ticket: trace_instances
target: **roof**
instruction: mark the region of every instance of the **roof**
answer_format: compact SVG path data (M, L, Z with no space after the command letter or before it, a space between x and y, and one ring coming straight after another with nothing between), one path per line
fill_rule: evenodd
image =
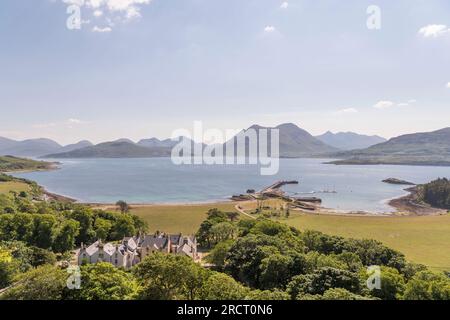
M99 249L99 245L101 245L101 243L100 241L96 241L88 247L86 249L86 253L90 256L94 255ZM103 251L109 255L112 255L115 251L116 250L115 246L110 243L107 243L103 245Z
M142 247L153 247L157 249L162 249L166 247L168 243L168 237L162 235L158 236L154 235L152 236L145 236L141 244L139 245Z

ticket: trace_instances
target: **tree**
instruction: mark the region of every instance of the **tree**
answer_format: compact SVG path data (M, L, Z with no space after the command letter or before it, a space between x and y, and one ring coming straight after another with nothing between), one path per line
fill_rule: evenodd
M75 244L75 240L79 232L79 228L80 224L75 220L69 219L64 221L63 221L58 231L53 245L53 249L57 252L63 253L69 251L73 249Z
M355 294L345 289L341 288L331 288L326 291L320 299L321 300L370 300L370 298Z
M66 281L68 276L66 272L57 267L49 265L45 265L29 271L21 275L17 280L17 284L13 287L7 290L0 298L7 300L61 300L63 297L63 293L66 287Z
M231 212L227 212L226 214L229 219L231 222L235 222L238 218L239 217L239 213L235 212L237 211L233 211Z
M244 299L249 292L249 288L246 288L229 276L225 274L221 273L215 273L209 277L203 285L201 299L204 300L240 300Z
M94 225L94 227L96 234L96 238L105 241L110 239L108 239L110 232L112 228L113 223L109 220L101 218L96 218Z
M112 240L120 240L124 238L124 237L128 237L132 236L136 234L136 230L134 226L134 222L133 218L129 215L120 215L113 224L111 231L110 238Z
M291 281L288 285L287 290L291 295L292 299L296 299L300 295L304 294L321 295L330 288L343 288L354 293L359 293L361 289L358 276L348 271L328 267L315 270L314 272L306 275L301 275L293 277Z
M277 301L284 300L290 300L290 296L288 293L281 291L273 290L275 291L265 290L264 291L258 290L253 290L249 292L245 298L245 300L257 300L261 301L270 300L279 300Z
M122 200L120 200L116 202L116 205L122 214L127 213L130 211L130 208L128 204L126 204L128 203Z
M225 266L226 260L227 255L233 243L232 239L227 241L221 242L216 245L205 258L206 261L214 265L214 267L218 269L218 270L222 270Z
M344 263L346 269L352 272L357 272L363 268L363 265L358 255L352 252L344 252L336 256L336 259Z
M48 249L46 248L51 248L55 235L55 230L56 230L55 226L57 222L55 216L47 214L41 215L34 215L34 222L35 226L34 235L34 239L33 244L38 247Z
M10 251L2 248L0 246L0 289L4 288L8 286L12 283L12 279L16 271L15 264L12 255Z
M267 257L262 260L260 267L261 271L260 282L260 288L264 289L283 288L287 283L290 277L290 268L292 264L292 259L288 256L280 254L274 254Z
M29 247L30 251L29 260L30 265L34 267L38 267L39 266L48 264L49 265L53 265L57 262L56 255L52 252L48 250L37 247L31 246L33 247Z
M215 224L210 228L209 233L210 242L214 245L215 245L220 242L232 239L237 235L237 227L231 223L229 222L223 222Z
M422 271L414 275L410 281L406 285L405 291L403 297L406 300L450 300L450 278L441 273L437 273L429 271Z
M89 264L81 267L81 286L79 290L69 290L67 298L69 299L82 300L129 300L136 297L138 290L138 284L131 274L115 267L109 263L105 263Z
M93 216L91 211L87 208L81 207L76 207L71 213L68 217L75 220L79 222L80 226L79 229L79 233L75 240L76 244L87 243L92 243L96 235L93 226Z
M140 299L157 300L188 299L197 299L201 286L205 279L206 273L199 270L201 266L195 263L189 258L184 256L167 254L156 252L148 256L132 270L137 279L139 284L142 288L139 295Z

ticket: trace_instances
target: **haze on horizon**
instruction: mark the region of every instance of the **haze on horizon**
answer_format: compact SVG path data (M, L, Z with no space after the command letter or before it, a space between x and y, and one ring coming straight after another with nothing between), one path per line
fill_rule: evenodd
M0 53L0 94L1 136L19 140L44 137L66 144L86 139L95 143L123 138L137 140L150 137L167 138L177 128L192 129L194 121L201 120L205 128L242 129L255 124L270 126L292 122L315 135L329 131L350 131L388 138L406 133L431 131L450 126L450 3L446 0L350 1L324 0L244 0L211 1L205 0L103 0L99 1L85 0L5 0L0 3L0 38L3 44ZM66 25L68 4L83 3L81 10L83 22L81 30L67 30ZM381 30L369 30L366 25L368 5L376 4L381 10Z

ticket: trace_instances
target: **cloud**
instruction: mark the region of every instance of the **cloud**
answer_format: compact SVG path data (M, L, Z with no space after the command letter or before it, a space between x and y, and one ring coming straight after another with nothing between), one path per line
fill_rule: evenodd
M358 113L358 110L354 108L346 108L339 110L334 113L338 115L347 114L351 114Z
M64 121L45 123L35 124L31 126L36 129L44 129L60 127L72 129L75 126L85 125L90 123L88 121L84 121L76 118L70 118Z
M411 99L406 102L401 102L397 103L392 101L386 100L377 102L373 107L377 109L388 109L394 107L406 107L416 103L417 102L415 99Z
M93 13L94 16L97 17L101 17L103 15L103 11L99 10L95 10Z
M390 101L378 101L373 107L377 109L387 109L392 107L396 104L394 102Z
M92 32L103 33L107 33L112 31L112 28L110 27L103 27L103 28L96 26L95 26L92 28Z
M289 3L285 1L286 2L283 2L280 6L280 8L285 9L287 9L289 7Z
M427 38L431 38L429 37L436 38L442 36L448 33L450 33L450 29L445 25L441 25L433 24L424 27L420 29L418 33L424 37Z
M449 90L450 88L450 82L448 82L446 86Z
M276 29L274 26L270 25L269 25L265 27L264 30L265 32L270 33L275 31Z

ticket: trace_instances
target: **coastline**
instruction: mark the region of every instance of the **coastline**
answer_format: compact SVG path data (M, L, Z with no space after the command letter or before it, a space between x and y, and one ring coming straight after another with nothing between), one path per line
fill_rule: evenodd
M388 204L396 209L398 214L406 213L410 215L424 216L437 215L443 215L448 213L447 210L433 207L429 205L418 202L418 191L417 187L411 187L404 190L410 193L401 197L390 200Z
M411 216L419 216L440 215L447 214L446 210L433 207L423 204L417 202L417 187L411 187L403 190L408 193L395 198L385 200L389 206L393 207L396 210L392 212L372 212L360 210L361 211L348 211L322 207L318 207L317 211L309 211L298 209L294 211L309 215L329 215L338 216L361 217L378 217ZM212 206L216 205L231 204L237 207L241 204L257 201L233 201L232 199L222 200L211 200L196 202L185 202L175 203L171 202L153 203L129 203L130 207L139 208L164 207L190 207L210 205ZM62 195L57 193L48 191L45 187L38 185L42 190L45 200L52 199L58 201L75 203L88 206L95 209L109 210L117 208L115 203L106 203L84 202L66 195ZM53 162L46 168L38 169L20 170L4 172L5 174L31 172L36 172L58 170L60 162Z

